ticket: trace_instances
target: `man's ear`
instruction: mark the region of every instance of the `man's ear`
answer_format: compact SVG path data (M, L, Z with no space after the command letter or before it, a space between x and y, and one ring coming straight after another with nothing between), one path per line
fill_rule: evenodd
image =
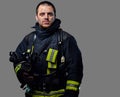
M35 17L36 21L38 21L38 17L36 15Z

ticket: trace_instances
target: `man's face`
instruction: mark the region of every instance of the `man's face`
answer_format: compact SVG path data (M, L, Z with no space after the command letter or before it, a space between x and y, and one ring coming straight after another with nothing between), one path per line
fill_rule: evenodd
M47 28L51 26L55 19L55 14L53 9L52 6L50 6L46 4L44 5L40 5L38 9L38 13L36 15L36 20L42 28Z

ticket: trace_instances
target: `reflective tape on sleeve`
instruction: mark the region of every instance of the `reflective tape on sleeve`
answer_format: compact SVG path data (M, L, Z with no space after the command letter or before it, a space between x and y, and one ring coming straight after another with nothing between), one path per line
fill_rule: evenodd
M15 72L17 73L21 68L21 64L18 64L15 68Z
M66 90L70 90L77 91L79 90L79 87L80 83L76 81L70 80L67 81Z

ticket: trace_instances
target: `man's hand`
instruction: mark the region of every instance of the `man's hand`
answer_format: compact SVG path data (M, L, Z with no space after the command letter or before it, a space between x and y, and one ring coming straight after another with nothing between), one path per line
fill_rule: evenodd
M23 78L25 82L29 84L30 83L34 80L34 77L28 73L27 72L23 72Z
M21 80L21 86L20 87L24 89L24 87L26 84L30 86L32 85L34 80L34 76L33 76L26 72L24 72L21 74L21 78L22 82Z

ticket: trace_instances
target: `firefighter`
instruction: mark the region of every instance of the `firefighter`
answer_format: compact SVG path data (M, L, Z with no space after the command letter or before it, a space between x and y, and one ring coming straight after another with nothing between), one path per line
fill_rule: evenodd
M21 88L25 89L25 97L74 97L78 97L79 93L79 89L82 82L83 74L83 66L81 52L77 45L77 43L74 37L60 28L61 20L57 18L56 17L56 11L55 7L51 2L47 1L42 1L37 5L36 10L36 22L35 26L32 27L32 29L36 29L34 31L25 36L14 52L10 52L10 61L13 62L15 72L18 79L21 84Z

